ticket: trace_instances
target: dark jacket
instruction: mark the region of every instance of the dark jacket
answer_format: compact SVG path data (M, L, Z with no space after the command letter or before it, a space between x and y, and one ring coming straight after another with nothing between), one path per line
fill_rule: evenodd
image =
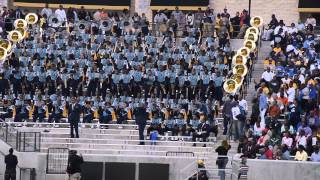
M10 155L6 155L5 158L6 170L14 170L15 172L16 168L16 167L18 163L17 156L16 156L12 154L8 154Z
M137 125L138 124L146 124L148 117L148 113L147 113L145 108L143 108L139 107L135 109L134 113Z
M70 123L76 123L80 121L81 108L81 104L80 106L77 102L74 106L73 108L71 103L70 105L69 103L68 107L68 111L69 115L68 114L68 119Z
M81 173L81 164L84 162L82 157L77 155L70 155L69 160L68 158L68 163L67 172L68 174Z

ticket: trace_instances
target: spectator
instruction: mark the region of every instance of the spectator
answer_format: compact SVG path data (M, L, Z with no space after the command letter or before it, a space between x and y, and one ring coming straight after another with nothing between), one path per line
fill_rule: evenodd
M228 162L228 157L226 157L228 153L228 152L231 148L231 147L226 140L223 140L221 144L222 145L217 148L216 148L215 152L219 153L218 154L218 157L216 163L218 166L219 171L218 173L220 177L220 180L225 180L225 169Z
M295 155L294 160L299 161L307 161L308 157L308 155L305 150L304 147L305 146L299 145L297 151Z
M81 178L81 165L84 163L82 155L80 153L80 156L77 155L77 151L73 150L70 150L69 155L68 161L67 172L69 178L67 179L72 180L80 180Z
M60 22L65 22L67 20L67 16L65 10L64 10L62 5L59 5L59 10L58 8L55 12L55 14Z
M312 26L316 26L316 19L310 14L308 18L306 19L305 26L308 26L310 23Z
M314 151L311 156L311 161L316 162L320 162L320 158L319 147L317 146L315 146Z
M17 156L13 154L13 150L11 147L9 150L9 154L5 156L5 160L6 168L4 178L6 180L15 180L16 178L16 167L18 163L18 161Z
M238 34L240 30L240 13L238 12L237 11L235 17L231 18L230 21L233 27L233 37L237 37Z
M52 14L53 13L51 7L50 9L47 3L46 3L44 8L42 10L40 14L43 16L45 15L45 17L49 18Z

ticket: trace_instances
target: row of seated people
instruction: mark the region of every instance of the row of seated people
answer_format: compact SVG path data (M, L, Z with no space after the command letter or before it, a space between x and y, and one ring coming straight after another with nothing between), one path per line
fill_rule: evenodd
M188 136L197 131L206 131L207 133L204 139L205 141L210 132L214 132L217 136L217 123L214 119L218 112L216 104L209 101L205 102L194 102L183 99L178 102L176 102L172 99L160 101L159 99L153 99L149 98L147 101L147 111L149 114L150 125L147 131L148 136L151 131L158 131L159 135L164 135L165 132L171 131L173 136L181 135L184 136ZM68 118L69 99L64 99L62 100L60 96L52 96L46 99L41 97L41 95L35 97L32 99L28 98L24 99L22 95L17 98L12 100L5 97L3 103L3 111L0 117L2 119L17 122L27 122L31 120L34 122L43 122L46 120L50 123L59 123ZM83 123L95 123L104 124L115 123L120 124L129 123L126 121L135 119L135 110L140 102L145 102L144 99L123 98L104 101L98 98L93 100L85 99L79 97L79 103L82 107L81 118ZM206 123L204 127L199 127L202 122ZM206 117L208 117L208 121L200 120Z

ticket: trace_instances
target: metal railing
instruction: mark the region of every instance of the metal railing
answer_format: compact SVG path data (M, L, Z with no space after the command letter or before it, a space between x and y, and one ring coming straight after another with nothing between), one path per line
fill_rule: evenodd
M39 132L25 132L19 131L12 126L8 123L3 121L0 121L0 139L1 139L9 145L15 149L20 152L40 152L41 146L41 133Z
M172 151L168 151L167 153L166 151L166 156L172 156L187 157L194 157L195 156L193 152L184 152Z
M65 174L67 169L68 164L69 150L68 148L48 148L47 154L47 158L46 173L49 174Z

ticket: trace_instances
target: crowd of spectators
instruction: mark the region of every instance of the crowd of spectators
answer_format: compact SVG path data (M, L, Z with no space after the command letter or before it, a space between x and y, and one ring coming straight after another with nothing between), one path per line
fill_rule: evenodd
M257 91L256 97L253 102L252 113L248 121L243 122L244 130L243 138L240 137L238 152L250 158L305 161L309 160L319 162L320 125L319 116L319 102L320 78L319 74L320 56L320 39L314 32L315 21L307 20L310 23L305 26L301 24L297 27L292 23L290 28L286 26L283 20L278 21L275 15L272 15L272 19L269 25L271 31L265 31L265 40L271 40L271 50L264 62L265 71L263 73L259 82L256 82L255 87Z
M62 119L67 117L68 105L71 100L76 101L83 107L82 114L82 122L90 123L98 120L99 123L124 123L128 120L134 120L134 109L142 103L146 105L151 125L147 132L158 131L161 135L170 130L173 135L193 135L193 141L201 137L205 142L211 131L217 136L217 125L216 118L224 95L222 86L225 78L230 75L231 63L233 53L230 46L228 31L222 30L229 28L229 15L226 9L221 15L213 16L213 10L199 11L195 13L187 13L188 24L183 33L179 38L168 31L177 32L170 25L169 30L165 32L160 29L154 29L155 33L149 33L149 21L143 13L141 17L136 13L131 17L128 11L107 13L104 9L92 13L82 8L77 10L72 8L65 10L61 5L59 9L54 10L47 7L38 12L39 23L29 27L28 37L15 45L10 56L3 62L0 75L0 91L3 102L3 111L0 116L1 119L18 122L41 122L45 121L59 123ZM2 38L6 37L6 32L12 29L12 23L15 19L24 17L28 10L7 10L4 6L1 16L6 23L2 28L6 29L2 34ZM165 21L170 17L167 24L175 24L169 21L180 21L175 25L186 24L179 19L182 12L177 9L168 15L161 11L154 17L155 24L163 25L162 17ZM219 21L218 26L207 36L201 36L202 27L208 24L212 25ZM112 22L112 28L108 29L103 22ZM129 21L130 26L124 24Z

